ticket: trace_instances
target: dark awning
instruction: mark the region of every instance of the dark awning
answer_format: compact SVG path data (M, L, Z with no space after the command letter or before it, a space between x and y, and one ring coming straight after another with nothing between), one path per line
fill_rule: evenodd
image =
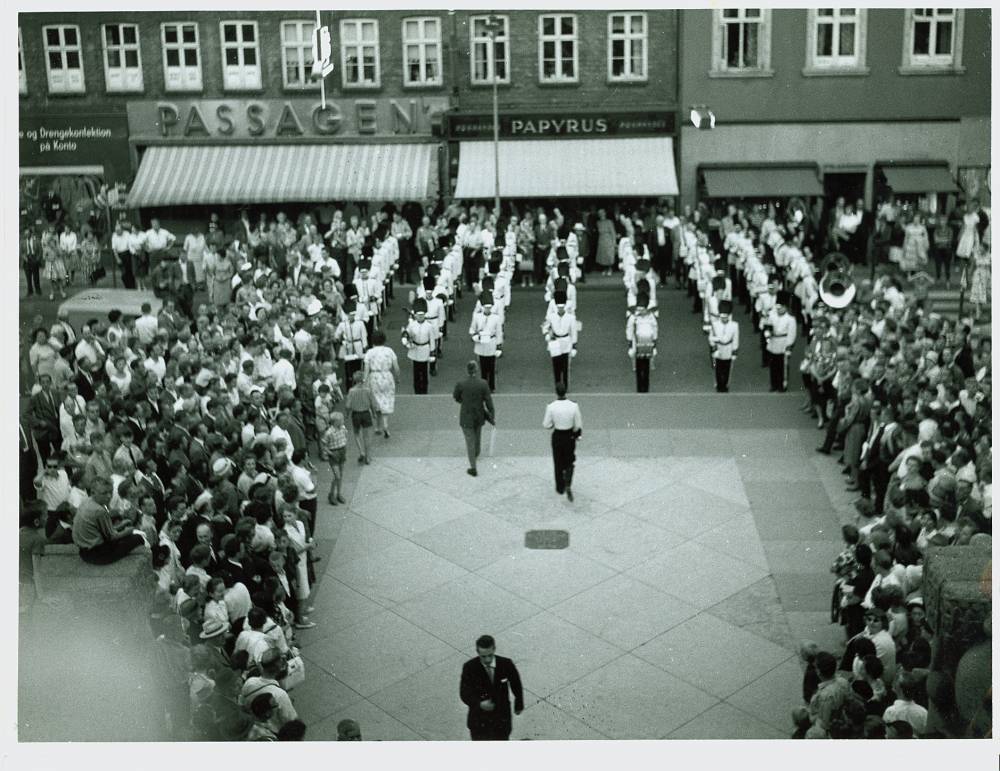
M943 164L911 165L882 165L881 170L885 177L888 187L896 194L945 193L958 192L959 188L955 184L947 165Z
M701 171L703 175L708 198L746 198L808 196L823 196L823 191L815 165L789 166L762 166L702 167Z

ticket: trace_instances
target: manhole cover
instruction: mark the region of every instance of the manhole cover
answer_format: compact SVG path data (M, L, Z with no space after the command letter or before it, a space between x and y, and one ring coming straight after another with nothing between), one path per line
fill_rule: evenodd
M568 547L569 543L569 535L568 531L562 530L534 530L526 532L525 539L525 547L531 549L564 549Z

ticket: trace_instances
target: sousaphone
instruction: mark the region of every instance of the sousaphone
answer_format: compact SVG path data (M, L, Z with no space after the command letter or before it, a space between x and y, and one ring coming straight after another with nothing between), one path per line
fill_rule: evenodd
M829 307L835 309L841 309L847 306L854 300L857 290L853 277L853 272L850 260L846 255L838 252L832 252L825 257L822 264L822 277L819 283L819 294L822 301Z

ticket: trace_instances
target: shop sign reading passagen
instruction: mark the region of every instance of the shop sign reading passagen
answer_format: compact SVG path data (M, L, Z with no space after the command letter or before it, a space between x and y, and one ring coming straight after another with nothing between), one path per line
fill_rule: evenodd
M501 115L499 128L501 136L516 138L533 138L551 136L580 137L610 135L619 136L673 133L675 123L673 113L662 113L576 114L560 114L548 115L528 114ZM493 118L488 115L466 115L456 114L448 116L449 133L452 138L487 138L493 136Z
M418 97L394 99L360 99L327 101L325 106L318 101L305 99L269 100L189 100L130 103L128 107L130 131L132 139L226 139L243 140L344 135L372 136L431 135L434 122L447 107L447 98Z

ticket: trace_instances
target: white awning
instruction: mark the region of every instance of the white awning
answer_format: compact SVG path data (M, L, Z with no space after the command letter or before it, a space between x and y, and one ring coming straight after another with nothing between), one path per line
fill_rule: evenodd
M671 196L678 194L672 140L668 137L499 141L500 198L549 197L638 197ZM460 142L458 179L454 197L458 199L485 199L494 197L494 143L487 141Z

